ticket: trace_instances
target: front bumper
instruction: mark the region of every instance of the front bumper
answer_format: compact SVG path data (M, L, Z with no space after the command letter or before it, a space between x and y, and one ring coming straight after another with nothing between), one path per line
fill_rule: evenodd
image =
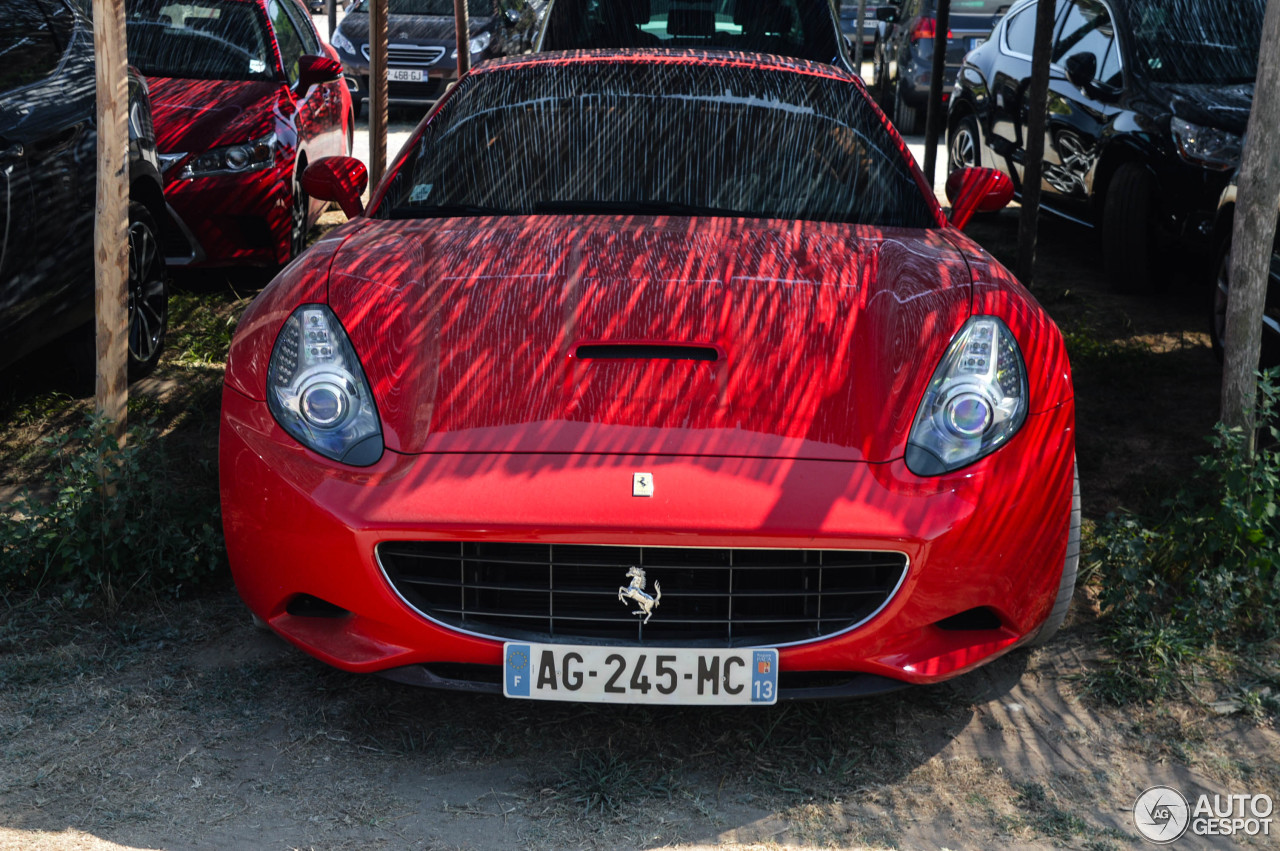
M776 459L585 455L402 455L388 451L374 467L358 469L337 466L302 448L278 428L264 404L224 389L220 450L220 476L228 554L238 590L250 609L290 642L327 663L352 671L389 673L398 679L432 685L458 685L458 669L499 671L502 641L448 629L413 611L393 590L374 559L375 545L384 540L491 541L655 546L894 550L908 555L910 567L898 591L875 617L848 632L780 648L782 697L788 697L788 680L838 672L860 675L862 693L902 683L926 683L947 679L1004 653L1036 632L1055 600L1065 552L1074 449L1072 403L1032 417L1005 448L962 471L934 479L915 478L900 461L878 464ZM998 627L951 630L937 623L974 608L996 615ZM652 472L657 487L652 499L631 496L632 472Z
M166 261L169 266L196 267L234 265L271 265L286 262L290 252L292 181L291 166L278 164L269 169L241 174L226 174L190 179L170 179L164 190L169 212L178 228L165 244Z

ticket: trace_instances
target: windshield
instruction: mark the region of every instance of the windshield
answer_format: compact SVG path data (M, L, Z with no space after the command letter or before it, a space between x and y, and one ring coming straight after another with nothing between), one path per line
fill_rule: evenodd
M826 0L554 0L549 11L543 50L610 48L695 48L762 52L832 63L839 52L835 22Z
M469 77L409 147L377 215L407 217L572 213L704 215L813 220L913 227L936 226L933 209L875 109L852 82L775 70L672 63L572 63L497 70Z
M413 15L446 17L453 18L455 13L453 0L389 0L388 14L397 15ZM491 0L468 0L468 13L470 17L494 17L494 10ZM350 12L368 14L368 0L360 0L351 8Z
M128 0L126 25L128 57L144 76L233 80L270 80L275 76L268 32L255 6L249 3L203 0L175 3L170 0Z
M1166 83L1236 84L1255 81L1256 76L1265 0L1140 0L1132 0L1126 8L1133 40L1132 50L1137 71L1152 81Z

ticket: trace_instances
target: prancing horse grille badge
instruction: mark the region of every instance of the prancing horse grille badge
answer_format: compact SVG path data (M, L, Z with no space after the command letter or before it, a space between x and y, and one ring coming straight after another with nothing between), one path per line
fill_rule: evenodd
M641 567L631 566L626 575L631 581L629 586L620 586L618 590L618 600L626 603L627 598L638 603L639 608L631 613L635 615L644 615L642 623L647 624L654 610L659 604L661 593L660 583L655 581L655 595L651 596L645 592L646 582L645 572Z
M633 497L652 497L654 494L654 482L652 473L642 472L637 472L633 474Z

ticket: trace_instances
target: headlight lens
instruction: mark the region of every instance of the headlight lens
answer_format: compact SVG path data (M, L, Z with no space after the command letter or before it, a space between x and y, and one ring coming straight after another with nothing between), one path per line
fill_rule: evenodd
M1179 118L1173 118L1171 122L1171 132L1182 157L1188 161L1212 168L1223 170L1234 168L1239 162L1242 152L1242 137L1223 130L1196 125Z
M355 46L339 27L334 32L331 39L331 45L337 49L352 55L358 55Z
M915 475L928 476L939 475L967 465L1001 447L1024 423L1028 408L1028 390L1025 364L1013 335L1002 321L994 317L978 316L970 319L956 336L934 374L916 416L909 438L905 460L908 467Z
M269 366L267 398L269 409L282 428L305 446L326 457L352 466L370 466L382 456L383 444L379 418L369 386L346 333L331 310L324 305L310 304L298 308L287 320L274 345Z
M492 37L490 33L486 32L482 32L469 40L469 52L474 55L483 51L488 47L491 42ZM456 48L451 53L451 58L456 60L458 56L458 52Z
M237 174L255 171L267 168L274 164L279 145L277 137L272 133L259 139L242 144L216 148L203 153L192 155L180 173L182 180L218 174Z

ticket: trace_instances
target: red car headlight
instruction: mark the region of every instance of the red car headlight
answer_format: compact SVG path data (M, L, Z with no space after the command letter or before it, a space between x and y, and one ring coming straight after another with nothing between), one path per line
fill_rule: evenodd
M348 337L337 318L326 305L310 304L297 308L285 323L274 345L269 365L267 401L271 413L284 430L304 445L325 457L354 466L369 466L380 458L384 449L379 418L370 388Z
M918 411L909 437L905 461L912 473L923 476L939 475L962 467L992 452L1007 442L1025 421L1028 408L1028 385L1025 363L1012 333L1000 319L988 316L977 316L970 319L955 337L934 374Z

